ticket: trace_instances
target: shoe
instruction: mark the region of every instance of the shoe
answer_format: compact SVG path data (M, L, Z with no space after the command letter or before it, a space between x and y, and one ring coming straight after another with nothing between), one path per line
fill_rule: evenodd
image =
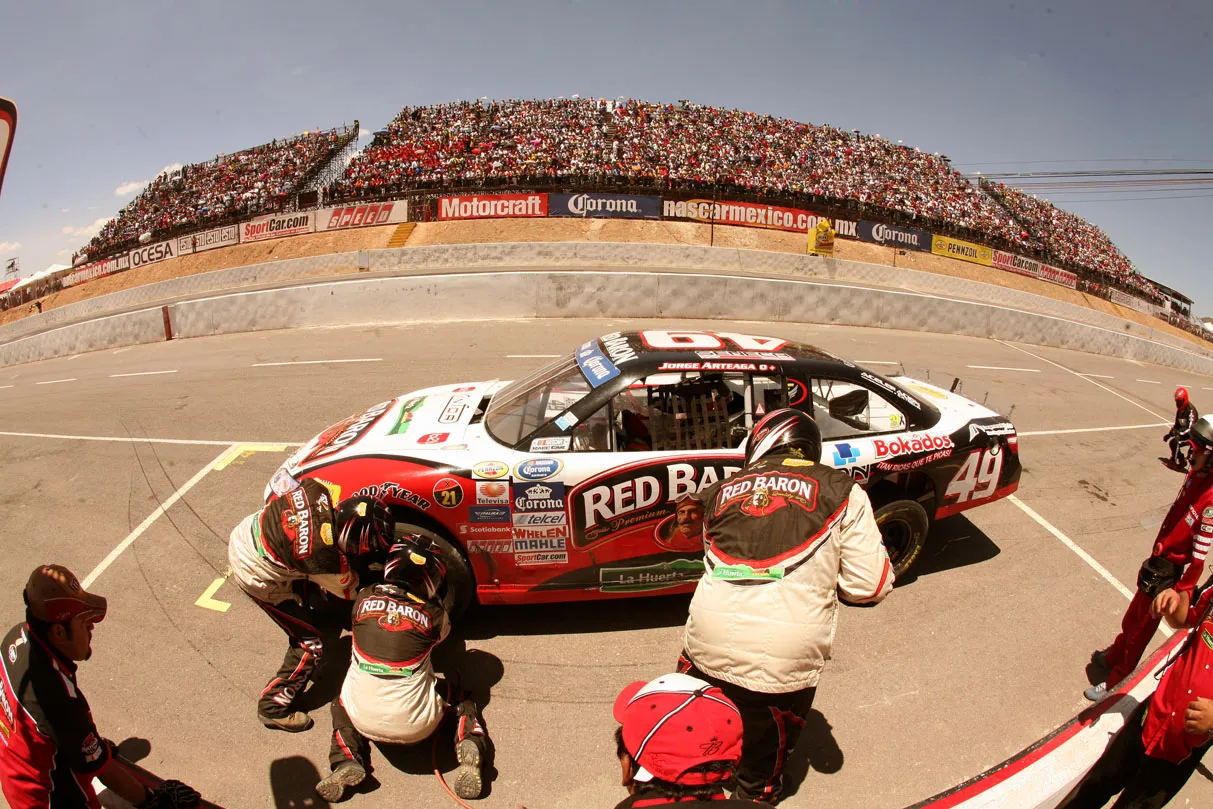
M1109 668L1107 657L1109 649L1102 649L1093 653L1091 657L1091 662L1100 668L1107 669Z
M331 803L340 801L344 795L345 788L355 786L362 782L367 774L365 768L356 761L348 760L341 763L331 772L329 776L317 783L315 790L323 799Z
M276 729L294 733L301 732L308 730L314 725L314 721L308 714L297 711L283 717L269 717L258 711L258 718L264 726L270 729Z
M1108 688L1106 682L1102 682L1091 686L1083 691L1085 698L1092 702L1097 702L1103 699L1108 694Z
M457 796L463 799L475 799L480 797L483 787L481 769L481 749L474 738L465 738L458 743L456 753L459 767L454 777L454 790Z

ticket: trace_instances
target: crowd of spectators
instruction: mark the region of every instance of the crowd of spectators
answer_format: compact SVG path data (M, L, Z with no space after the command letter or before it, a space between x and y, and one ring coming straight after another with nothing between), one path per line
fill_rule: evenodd
M294 196L328 161L358 135L354 128L312 132L279 140L159 175L90 241L83 251L95 260L135 246L141 238L155 240L183 231L199 229L237 219L283 210Z
M1027 230L950 166L946 158L867 135L765 115L682 102L674 104L577 98L533 101L461 102L423 107L406 107L328 189L329 201L391 196L422 189L503 185L546 186L577 178L588 185L610 181L659 189L697 189L792 197L810 196L823 201L867 206L871 216L888 215L1022 249L1037 247Z
M1000 183L985 182L981 186L1031 232L1039 236L1049 259L1062 265L1088 271L1105 284L1116 287L1159 304L1163 303L1163 295L1155 285L1139 273L1103 230L1083 219L1019 189Z

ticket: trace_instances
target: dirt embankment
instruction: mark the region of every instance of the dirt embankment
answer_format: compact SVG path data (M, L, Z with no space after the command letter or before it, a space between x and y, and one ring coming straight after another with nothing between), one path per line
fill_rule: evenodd
M418 224L406 243L408 247L453 244L578 241L702 245L801 253L806 249L806 235L781 231L686 222L560 218L434 222ZM385 226L320 233L223 248L158 263L91 281L42 298L44 310L141 285L198 273L270 261L386 247L397 226ZM1044 281L954 259L912 251L899 254L895 248L841 239L836 242L837 258L899 267L978 281L1050 297L1117 316L1182 338L1207 348L1201 339L1155 318L1102 299ZM31 308L27 305L0 313L0 325L28 315Z

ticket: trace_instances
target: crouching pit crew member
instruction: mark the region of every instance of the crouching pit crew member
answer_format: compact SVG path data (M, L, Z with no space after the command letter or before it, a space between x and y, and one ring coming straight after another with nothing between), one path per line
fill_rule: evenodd
M244 519L232 532L229 542L229 561L234 582L288 635L289 646L277 675L263 689L258 704L258 719L268 728L297 732L309 729L314 722L305 712L293 710L294 701L304 691L323 655L323 634L318 627L319 617L306 596L307 583L314 583L338 599L351 600L357 591L358 579L350 564L351 558L363 559L386 552L394 532L394 519L381 501L370 497L352 497L335 505L332 491L320 481L306 479L283 493L274 495L261 511Z
M785 408L770 413L755 425L746 443L745 466L733 477L712 485L698 495L705 509L705 570L690 604L681 669L718 687L739 707L744 723L744 744L735 797L775 804L781 796L784 761L796 744L813 701L821 669L829 658L837 619L837 592L856 604L880 602L891 590L894 576L867 494L846 474L820 463L821 437L815 422L803 412Z
M329 802L341 800L345 787L360 784L370 767L368 740L394 744L415 744L431 739L447 715L455 719L455 751L459 766L454 778L454 791L461 799L479 798L483 788L481 766L488 752L488 740L470 695L460 694L451 679L441 683L434 671L431 658L433 648L447 637L451 626L440 596L446 572L440 552L424 537L404 535L390 549L383 573L384 582L361 589L353 606L353 657L338 699L331 704L333 732L330 748L331 775L317 784L316 791ZM440 693L445 689L451 704Z
M165 781L154 789L145 788L96 729L88 702L77 684L77 663L91 658L93 627L106 617L107 599L85 591L73 573L60 565L44 565L34 570L24 590L26 621L7 632L0 650L0 780L0 787L11 809L101 809L101 805L93 787L93 777L138 809L187 809L199 805L199 793L178 781Z
M753 801L727 798L726 791L733 788L742 749L742 718L736 706L716 686L684 674L667 674L648 683L635 682L624 688L615 701L614 716L621 726L616 731L616 752L622 769L622 784L630 794L615 809L664 806L732 808L755 807Z
M1170 445L1171 454L1169 459L1165 458L1159 459L1184 472L1187 465L1182 453L1190 438L1190 428L1199 415L1196 409L1190 402L1189 395L1187 389L1181 386L1176 389L1174 397L1176 408L1176 414L1174 422L1170 430L1162 439Z

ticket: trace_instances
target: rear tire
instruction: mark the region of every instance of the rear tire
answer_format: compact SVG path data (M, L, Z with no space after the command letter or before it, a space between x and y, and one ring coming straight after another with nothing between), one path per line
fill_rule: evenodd
M415 524L399 522L394 526L397 537L403 534L416 534L430 539L434 545L441 551L446 570L445 586L442 592L442 600L450 618L458 618L470 607L475 597L475 583L474 576L469 564L460 551L445 538L431 530Z
M919 503L909 500L898 500L883 505L875 510L875 515L896 579L901 579L911 567L923 550L930 525L927 513Z

